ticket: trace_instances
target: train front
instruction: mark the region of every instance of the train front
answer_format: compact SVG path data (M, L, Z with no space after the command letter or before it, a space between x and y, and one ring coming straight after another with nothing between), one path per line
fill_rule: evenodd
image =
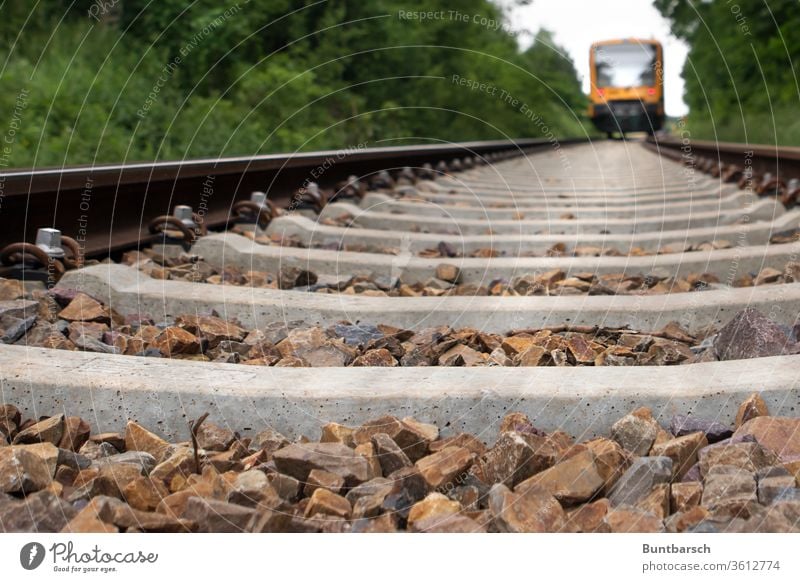
M661 44L653 40L624 39L599 42L592 45L590 56L591 79L590 106L590 116L595 126L610 137L612 133L641 132L653 133L661 129L664 120L662 50Z

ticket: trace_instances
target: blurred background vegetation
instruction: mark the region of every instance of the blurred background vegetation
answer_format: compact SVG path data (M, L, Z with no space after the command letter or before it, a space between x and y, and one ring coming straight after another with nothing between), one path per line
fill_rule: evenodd
M3 90L0 94L1 132L13 115L18 114L12 146L6 150L4 167L21 167L242 155L342 147L396 145L399 141L497 139L520 136L543 137L541 128L499 97L502 89L534 110L556 136L586 134L585 103L573 64L542 30L531 47L523 52L508 28L445 19L425 21L400 19L399 10L458 11L503 23L503 10L487 0L372 0L368 2L292 0L223 0L39 0L34 9L29 2L3 2L0 11L0 52ZM453 84L453 74L498 87L494 96Z
M786 145L800 145L800 118L797 114L800 90L796 65L800 60L800 5L797 0L716 0L701 2L690 0L655 0L654 4L670 22L673 34L686 41L690 49L683 73L686 84L684 98L690 110L686 125L693 138L730 141Z

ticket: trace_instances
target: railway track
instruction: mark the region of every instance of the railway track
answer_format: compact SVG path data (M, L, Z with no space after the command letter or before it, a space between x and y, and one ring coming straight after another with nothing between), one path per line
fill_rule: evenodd
M3 345L0 352L2 459L22 463L30 475L9 474L0 503L0 523L6 530L253 531L795 531L800 513L800 419L798 317L800 310L800 211L793 209L792 183L762 172L665 155L634 141L551 145L526 141L524 157L508 143L355 152L327 168L325 189L309 184L295 195L304 168L319 166L325 155L314 155L281 178L279 158L222 163L229 187L204 219L186 209L148 224L142 211L127 222L120 239L100 244L112 227L94 219L86 257L66 251L67 270L49 290L44 270L27 268L26 282L2 281ZM161 176L157 190L168 192L180 173L196 187L209 168L185 163L180 167L127 169L126 193L144 176ZM235 197L268 175L280 188L271 208L257 195L234 214ZM38 194L68 175L73 199L88 168L26 179ZM20 194L26 178L20 173L12 181Z

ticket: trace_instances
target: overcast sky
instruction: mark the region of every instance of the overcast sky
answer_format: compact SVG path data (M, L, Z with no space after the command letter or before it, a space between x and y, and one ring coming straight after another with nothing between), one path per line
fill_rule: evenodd
M554 33L555 41L569 52L583 81L584 92L589 93L589 75L588 56L591 43L600 40L625 37L654 38L661 42L664 48L665 90L665 106L668 116L678 116L687 113L687 108L682 99L683 81L680 75L688 50L685 44L671 36L667 22L653 6L651 0L533 0L532 5L515 10L512 28L529 30L534 32L540 28L547 28ZM529 37L521 36L522 44L530 43Z

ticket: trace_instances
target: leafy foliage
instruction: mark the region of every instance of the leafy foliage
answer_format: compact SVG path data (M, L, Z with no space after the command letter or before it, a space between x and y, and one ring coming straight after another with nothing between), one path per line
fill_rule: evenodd
M690 50L683 74L686 83L685 98L690 110L688 126L696 137L758 143L800 144L800 125L794 112L800 98L800 87L794 65L800 58L800 40L794 32L800 25L800 13L796 0L715 0L708 2L685 0L655 0L654 4L671 23L673 33L688 42Z
M534 44L523 53L507 28L503 11L487 0L463 0L456 5L444 0L373 0L369 2L339 2L331 0L224 0L40 0L36 3L10 2L0 3L0 53L4 90L0 95L0 109L8 121L15 117L12 140L1 165L15 167L239 155L366 145L390 145L396 141L499 139L507 137L543 137L542 124L556 135L585 134L583 114L585 103L573 64L545 30L539 33ZM483 91L454 82L460 78L485 84ZM521 109L522 105L537 113L538 126ZM423 19L408 14L422 11L440 16ZM501 99L503 91L518 101Z

